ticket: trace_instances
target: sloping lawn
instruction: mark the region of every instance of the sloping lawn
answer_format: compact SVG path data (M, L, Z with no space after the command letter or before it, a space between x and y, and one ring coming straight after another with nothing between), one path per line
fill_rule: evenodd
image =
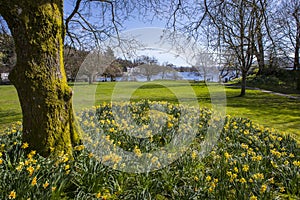
M239 93L239 89L235 88L226 88L226 111L229 115L248 118L257 123L269 128L273 128L282 133L292 133L298 141L300 137L300 101L265 93L255 90L248 90L246 97L237 97ZM191 101L188 92L190 88L186 83L170 81L168 82L153 82L145 83L125 82L121 83L117 82L107 82L91 85L93 86L84 83L80 84L76 84L75 91L75 98L74 103L77 111L83 108L103 102L108 102L113 98L114 101L120 101L125 98L135 101L142 99L149 99L155 101L167 101L177 103L178 101L177 97L188 103ZM1 96L0 103L0 130L3 129L12 122L21 120L21 111L18 100L16 91L13 86L0 86L0 92ZM211 102L208 88L201 82L196 84L191 84L200 106L211 107ZM130 89L134 92L128 97L126 88Z
M0 86L0 96L1 94L0 103L0 130L2 130L6 127L11 123L16 121L20 121L22 118L21 110L20 105L18 99L17 93L14 87L10 85L2 85L4 86Z
M137 102L120 102L113 105L105 103L89 109L85 109L78 114L78 120L86 134L82 137L83 145L74 147L73 159L69 159L69 155L63 153L55 157L43 158L33 150L29 151L30 146L22 141L21 123L14 124L11 129L7 129L0 138L0 199L105 199L109 200L154 199L158 200L189 199L240 199L244 200L299 199L300 195L299 187L300 179L300 149L295 140L288 136L283 136L268 129L260 126L247 119L226 116L224 125L218 132L218 125L211 131L210 119L217 122L221 122L219 117L215 115L210 109L196 109L192 106L180 105L175 105L171 103L144 100ZM166 112L153 112L149 115L151 111L158 111L162 109ZM114 116L114 108L118 113ZM218 141L214 139L217 133ZM129 114L130 118L123 118Z

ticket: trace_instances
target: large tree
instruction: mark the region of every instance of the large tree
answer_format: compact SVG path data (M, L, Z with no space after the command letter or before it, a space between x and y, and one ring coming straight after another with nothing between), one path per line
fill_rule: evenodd
M74 8L66 14L66 20L63 19L63 0L0 0L0 14L6 22L14 40L17 57L17 63L10 74L9 78L17 90L22 110L23 118L23 141L28 143L31 149L35 149L39 153L44 156L49 156L53 152L54 154L62 152L72 155L72 146L80 142L80 130L74 118L72 102L72 91L67 83L67 79L64 67L64 42L65 34L68 36L65 43L77 48L80 46L90 49L96 46L100 47L103 40L116 34L118 38L118 32L123 22L131 16L130 12L135 9L139 10L139 6L148 2L124 1L94 0L73 0ZM94 19L98 16L98 20Z
M81 65L88 54L89 52L87 51L75 49L74 47L66 46L64 48L64 65L68 81L75 81L76 79L77 74Z
M242 77L241 90L240 96L244 96L246 93L246 78L249 70L252 65L253 59L256 49L256 32L262 21L259 19L257 14L258 12L257 0L243 0L235 1L229 0L231 1L204 1L204 9L208 19L207 19L212 27L211 29L215 29L218 36L216 43L215 41L217 47L223 50L233 52L237 59L239 68L241 72Z
M268 20L269 14L273 0L228 0L224 1L216 0L201 0L195 4L188 3L190 2L178 0L173 5L170 11L174 14L169 19L168 26L183 31L195 39L196 41L206 45L213 51L227 54L227 52L232 52L236 57L239 69L242 73L242 79L241 96L245 95L246 87L246 76L255 58L258 62L260 72L263 72L265 64L265 52L268 46L272 41Z
M277 7L277 15L274 17L275 21L278 25L276 36L278 39L277 45L281 47L281 49L288 58L292 55L293 59L293 69L296 73L297 77L297 89L300 90L300 2L297 0L290 0L286 1L282 1Z
M63 151L71 155L71 146L79 142L78 129L74 120L71 97L72 97L72 89L68 86L63 63L64 26L63 17L63 0L43 0L39 1L19 0L14 0L8 1L0 0L0 13L7 23L15 42L15 48L17 56L17 62L10 74L9 78L17 90L22 110L23 118L23 141L29 143L31 149L36 149L42 156L47 156L53 151L57 153Z

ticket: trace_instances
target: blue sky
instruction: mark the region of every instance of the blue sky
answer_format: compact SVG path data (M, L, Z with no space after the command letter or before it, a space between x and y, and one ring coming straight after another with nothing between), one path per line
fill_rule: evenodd
M135 18L131 18L122 25L126 32L133 33L138 32L140 39L147 42L148 49L144 50L137 51L137 55L146 55L152 57L152 56L158 59L159 63L162 64L166 62L174 64L178 66L188 66L187 62L181 57L185 57L176 55L176 53L168 51L167 48L161 47L163 48L157 48L157 45L154 49L151 42L157 41L161 33L160 29L164 28L166 22L157 19L149 20L145 19L141 20L137 14ZM73 9L74 5L73 4L74 0L65 0L64 3L65 15L68 16Z
M183 55L183 53L178 53L177 49L169 42L165 40L161 41L160 39L163 34L163 28L155 27L143 27L139 28L131 29L120 33L120 36L126 38L133 38L144 46L136 49L137 56L144 55L151 57L155 57L159 62L161 64L171 63L177 66L189 66L185 59L187 59L187 55ZM115 50L116 54L118 54L118 49ZM120 55L124 53L123 51Z
M134 14L137 17L131 17L130 20L126 20L125 22L126 23L121 25L127 30L138 28L151 27L159 27L163 28L165 26L165 22L162 21L157 19L153 19L151 23L150 20L143 20L139 19L138 13ZM65 16L68 16L70 14L74 7L74 5L73 5L75 0L64 0L64 10Z

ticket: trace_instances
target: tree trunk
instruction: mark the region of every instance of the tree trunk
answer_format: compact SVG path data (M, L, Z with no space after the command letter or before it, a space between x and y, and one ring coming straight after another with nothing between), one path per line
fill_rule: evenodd
M299 57L300 49L300 22L298 19L297 24L297 28L296 43L295 47L294 64L294 69L297 70L296 77L297 75L297 90L300 90L300 61Z
M265 70L264 53L263 43L261 34L261 32L257 38L258 51L255 47L255 52L259 68L258 74L261 75L263 74Z
M297 76L297 85L296 89L299 90L300 90L300 69L299 67L296 74Z
M262 30L262 26L263 22L262 21L263 19L261 18L262 12L257 6L258 5L253 5L255 9L255 17L256 23L255 32L254 34L256 38L256 41L258 48L256 47L253 48L255 55L256 56L259 68L258 74L260 75L264 73L265 69L265 63L264 58L265 60L264 51L263 37ZM265 7L262 5L261 5L261 6Z
M15 45L17 56L17 63L9 77L17 90L22 110L23 118L23 141L29 143L30 148L35 150L43 156L48 156L53 153L56 154L63 152L72 155L72 144L79 143L79 129L75 122L71 99L72 93L71 88L67 85L67 81L63 63L63 41L64 35L63 18L63 0L21 1L12 0L6 2L5 6L0 9L1 14L7 22L15 41Z
M90 85L91 84L93 83L93 75L91 73L88 77L88 81Z
M246 84L247 72L242 71L242 77L241 88L241 92L239 96L241 96L239 97L245 96L246 92Z

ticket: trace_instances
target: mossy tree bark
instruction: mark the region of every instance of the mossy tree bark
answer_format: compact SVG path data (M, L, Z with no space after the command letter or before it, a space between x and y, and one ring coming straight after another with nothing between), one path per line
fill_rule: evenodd
M23 118L23 141L29 143L30 148L35 150L44 156L49 156L52 152L57 153L62 151L71 155L72 149L72 145L79 142L78 128L75 122L71 99L72 95L72 89L67 85L67 81L63 63L63 40L64 36L63 17L63 0L41 0L37 1L33 0L0 0L0 13L6 21L10 29L14 39L17 56L17 63L10 74L9 78L16 88L19 98L22 110Z

